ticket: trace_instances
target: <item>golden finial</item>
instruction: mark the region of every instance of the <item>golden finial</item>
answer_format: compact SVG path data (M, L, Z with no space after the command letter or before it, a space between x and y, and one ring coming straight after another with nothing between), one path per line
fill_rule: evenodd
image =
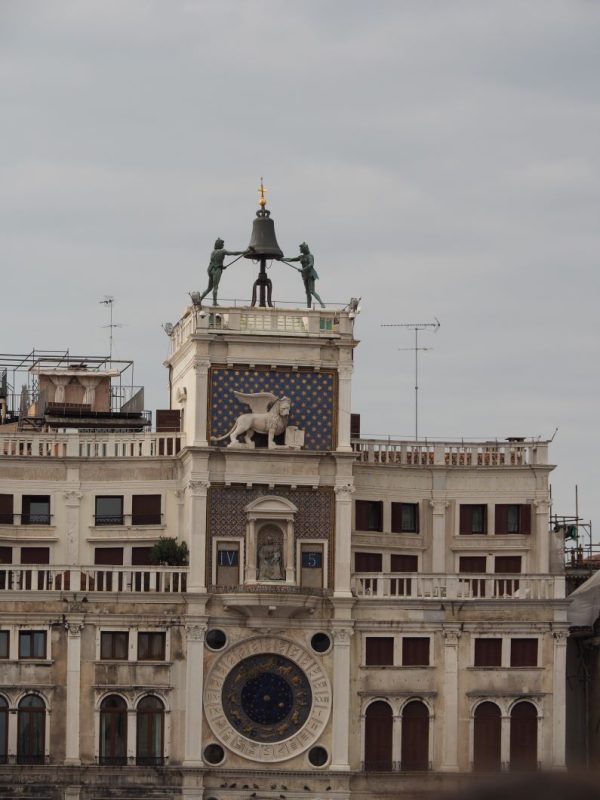
M260 195L259 204L263 210L266 205L267 201L267 200L265 196L265 188L263 184L263 179L261 176L261 184L259 188Z

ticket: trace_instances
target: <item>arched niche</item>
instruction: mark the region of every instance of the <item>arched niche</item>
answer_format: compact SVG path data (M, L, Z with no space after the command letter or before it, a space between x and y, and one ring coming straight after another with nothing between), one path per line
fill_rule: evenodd
M245 507L246 519L246 558L245 583L295 583L294 536L294 518L298 510L296 506L285 498L272 495L267 495L254 500ZM274 575L282 574L280 578Z

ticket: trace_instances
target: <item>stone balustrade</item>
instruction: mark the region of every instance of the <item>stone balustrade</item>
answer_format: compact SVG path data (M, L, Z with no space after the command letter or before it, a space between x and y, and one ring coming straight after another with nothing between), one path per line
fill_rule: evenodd
M565 578L559 575L470 574L380 573L355 573L352 579L352 589L354 594L361 598L377 599L384 598L410 599L461 600L546 600L565 599Z
M188 567L156 566L55 566L46 566L0 565L0 592L72 591L79 592L112 592L129 594L142 593L181 593L186 591Z
M66 433L47 433L41 434L20 432L0 433L0 456L52 457L115 458L174 456L184 447L183 433L154 433L150 432L134 433L81 433L73 431Z
M525 466L548 463L548 441L526 441L446 442L418 441L386 439L356 438L352 440L352 448L358 456L359 462L371 464L416 466L481 467Z

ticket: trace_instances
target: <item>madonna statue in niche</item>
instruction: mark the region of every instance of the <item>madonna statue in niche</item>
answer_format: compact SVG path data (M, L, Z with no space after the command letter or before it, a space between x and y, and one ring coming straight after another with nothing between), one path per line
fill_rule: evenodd
M269 533L264 537L259 537L258 556L258 581L276 581L283 580L282 550L280 536Z

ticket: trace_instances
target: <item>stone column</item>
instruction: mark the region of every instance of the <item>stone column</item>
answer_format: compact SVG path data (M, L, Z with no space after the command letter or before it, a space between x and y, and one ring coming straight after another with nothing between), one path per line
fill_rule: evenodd
M351 389L353 369L352 365L340 365L338 368L338 410L337 441L337 451L351 452L350 430L351 420Z
M65 523L66 542L65 563L72 566L80 566L79 546L80 516L80 503L82 495L77 491L72 490L64 492L66 524ZM80 590L80 585L71 585L70 590L76 592Z
M445 500L431 500L430 505L433 511L432 530L432 573L446 573L446 509L449 503Z
M536 542L538 555L538 567L537 571L542 574L548 574L550 570L550 546L549 519L549 505L546 499L538 501L534 501L533 506L535 514L533 521L533 529L531 532L535 537L534 541Z
M193 438L192 436L194 446L201 446L205 447L209 444L207 438L208 393L208 374L210 365L210 361L206 359L196 359L194 362L194 369L196 374L195 399ZM192 411L188 405L188 413Z
M335 558L334 581L334 597L351 597L351 543L352 521L352 495L354 488L351 482L335 486Z
M566 715L565 711L566 699L566 652L568 631L564 630L554 631L553 698L552 723L553 727L552 748L552 769L566 770L565 750L566 742Z
M441 697L443 704L442 723L443 727L442 744L442 762L440 766L440 771L455 772L459 770L458 761L458 645L461 633L459 629L446 627L443 631L444 641L444 682Z
M66 734L65 765L80 765L80 723L81 663L81 632L84 626L83 616L70 616L65 623L67 634L67 663L66 686Z
M187 485L188 492L190 497L189 516L189 552L190 568L188 586L188 592L206 592L206 548L207 526L207 495L210 484L207 480L190 480Z
M203 740L203 670L204 642L207 626L204 621L189 621L186 627L186 691L185 714L185 745L183 766L190 767L199 767L204 766L202 758Z
M333 679L332 730L332 749L330 770L349 770L350 701L350 681L351 639L353 632L352 628L335 628L332 632L334 642L333 657Z

